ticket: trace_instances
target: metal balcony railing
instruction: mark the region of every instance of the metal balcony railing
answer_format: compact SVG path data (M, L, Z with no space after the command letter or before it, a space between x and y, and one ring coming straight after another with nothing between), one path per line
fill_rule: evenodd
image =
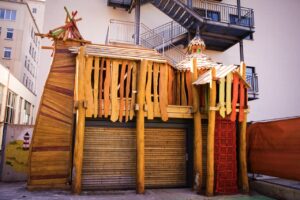
M175 46L171 43L166 44L163 36L152 29L149 28L145 25L141 23L140 26L140 45L147 48L155 49L166 57L166 58L170 63L175 65L178 62L184 59L185 55L179 48ZM135 45L135 28L136 24L134 22L130 22L111 19L109 25L106 38L106 44L111 43L117 43L130 44Z
M247 67L246 75L246 79L249 84L252 87L248 89L248 98L251 99L257 99L259 94L258 80L258 76L256 72L255 74L255 68L253 67Z
M234 24L242 26L244 26L252 28L254 27L254 13L253 9L249 8L241 7L240 13L241 15L241 19L238 18L239 12L238 7L230 4L221 3L208 1L206 0L193 0L192 2L192 6L193 8L200 16L205 18L209 20L225 23L230 24ZM187 5L187 0L179 0L181 1Z

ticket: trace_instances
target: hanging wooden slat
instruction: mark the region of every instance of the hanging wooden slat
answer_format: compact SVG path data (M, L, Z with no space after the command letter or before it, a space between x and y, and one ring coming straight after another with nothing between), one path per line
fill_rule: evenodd
M225 78L221 78L219 84L220 82L219 87L219 99L220 111L219 109L220 115L221 117L225 118L225 110L226 112L225 103Z
M152 70L153 62L148 62L147 67L147 78L146 91L146 95L145 93L146 97L147 111L147 117L149 120L154 119L153 103L151 99L151 95L152 79Z
M192 82L191 73L190 71L186 71L186 83L187 91L188 101L188 105L191 106L193 105L193 101L192 86Z
M99 57L95 57L94 63L95 61L94 68L94 91L93 89L94 95L93 93L94 101L94 117L97 117L98 115L98 98L99 88L98 90L99 82Z
M129 100L130 96L129 98L130 91L131 75L133 62L129 62L128 64L127 73L126 87L126 91L125 108L125 122L128 122L129 118L130 110Z
M177 93L176 98L176 105L181 105L181 98L180 100L181 96L181 90L180 92L181 86L180 82L181 77L180 74L181 74L178 70L176 73L176 95Z
M99 117L101 118L103 114L102 109L102 105L103 103L102 104L103 98L102 100L103 96L103 84L104 86L103 79L103 71L105 60L105 58L101 58L100 72L99 81Z
M239 81L239 78L237 74L235 72L233 75L233 92L232 105L231 120L231 121L235 121L236 119L236 109L238 98Z
M124 101L124 82L126 69L127 63L127 61L123 60L122 62L120 78L120 85L119 92L120 96L119 113L119 121L122 122L123 114L123 110L125 102Z
M159 115L160 114L159 99L158 92L158 88L159 82L158 84L159 78L158 80L159 72L159 65L158 63L154 63L153 72L153 82L154 98L154 113L155 115Z
M161 113L161 117L163 121L167 121L168 119L167 107L168 105L168 93L167 89L168 81L167 76L168 78L168 69L166 64L160 64L160 74L159 91L159 100Z
M232 73L229 73L226 77L226 114L228 115L230 114L232 110L231 105L231 95L232 81L233 77Z
M109 95L111 88L110 90L111 86L111 64L110 59L106 59L106 75L104 85L104 115L106 119L108 116L109 111L110 107L110 99Z
M181 72L181 105L186 106L187 104L186 90L185 87L185 72Z
M87 57L85 72L85 96L87 103L86 117L92 117L92 116L94 112L94 102L92 90L91 76L93 64L93 61L94 57Z
M132 94L130 106L130 120L132 120L135 113L135 109L136 97L136 88L137 68L137 64L136 62L132 62L132 89L131 94Z
M173 96L174 84L173 86L174 80L173 82L174 78L174 71L171 66L168 65L168 103L169 105L173 105L174 104L173 100L174 102Z
M119 69L120 61L118 60L113 60L112 65L112 71L111 86L111 90L110 94L111 100L111 109L112 111L111 116L110 118L112 122L116 122L118 120L119 112L118 114L119 109L119 105L117 100L118 96L118 85Z

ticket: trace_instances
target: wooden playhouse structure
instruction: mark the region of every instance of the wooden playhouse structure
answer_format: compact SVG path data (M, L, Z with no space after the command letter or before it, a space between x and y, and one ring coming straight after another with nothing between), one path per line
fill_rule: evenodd
M61 32L56 29L45 36L54 38L53 53L53 61L44 90L40 105L30 149L28 185L28 189L51 188L69 188L72 184L72 190L77 194L83 190L136 189L137 193L143 193L147 188L191 187L201 194L203 188L210 197L214 192L222 194L237 192L238 174L241 181L240 187L244 193L249 190L247 177L245 135L248 109L247 104L247 84L245 80L245 63L238 66L225 66L213 62L203 54L204 45L197 36L191 44L189 54L186 60L176 66L171 66L163 56L154 50L137 47L101 45L95 45L83 40L78 31L75 18L76 13L71 14ZM238 132L236 128L237 121L241 125ZM239 141L236 145L236 135ZM236 146L239 150L237 156Z

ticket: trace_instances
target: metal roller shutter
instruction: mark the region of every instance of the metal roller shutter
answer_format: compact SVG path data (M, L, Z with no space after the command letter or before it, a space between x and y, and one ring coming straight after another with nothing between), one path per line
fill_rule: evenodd
M151 128L145 129L145 183L146 187L150 188L167 187L183 187L187 185L186 168L186 129L172 128Z
M114 128L92 127L86 127L85 132L82 178L82 185L83 189L96 189L100 190L121 189L134 189L136 181L136 133L135 129L129 128Z

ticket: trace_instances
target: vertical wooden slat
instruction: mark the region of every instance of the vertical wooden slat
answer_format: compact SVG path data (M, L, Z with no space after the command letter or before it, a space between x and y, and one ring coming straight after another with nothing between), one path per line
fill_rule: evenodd
M187 100L185 86L185 73L187 72L181 72L181 105L186 106L187 104Z
M129 99L130 89L131 77L132 67L133 63L131 62L129 62L128 65L127 75L126 86L126 92L125 107L125 121L127 122L129 119L130 110Z
M231 95L232 81L233 77L232 73L229 73L226 77L226 114L228 115L230 114L232 110L231 105Z
M249 185L247 171L247 162L246 155L247 157L246 150L246 138L247 120L247 112L244 117L244 122L243 120L240 124L240 128L239 151L239 164L242 187L242 191L248 194L249 190ZM242 62L241 65L242 69L243 67L243 72L242 77L243 75L244 80L246 80L246 66L244 62ZM247 99L245 100L246 104L247 105L248 105L247 101L249 100ZM245 92L247 95L247 88L245 88Z
M134 115L135 109L136 92L136 88L137 72L137 66L136 62L133 62L132 65L132 92L131 92L132 94L130 108L130 120L132 120Z
M168 81L168 71L167 64L160 64L160 74L159 91L159 100L161 113L161 117L163 121L167 121L168 119L167 107L168 105L168 93L167 89Z
M145 174L144 147L144 112L143 108L145 101L145 88L147 72L147 61L142 59L139 73L138 86L137 101L138 107L136 125L136 131L137 135L136 139L137 155L137 172L136 183L137 183L136 187L136 191L139 195L140 194L144 193L144 189L145 185L144 180Z
M221 115L224 119L225 117L225 110L226 112L225 105L225 78L221 78L219 84L219 99L220 111L219 109L220 117Z
M87 57L86 67L85 70L84 75L85 73L85 93L87 104L86 117L92 117L92 116L94 112L94 102L92 90L91 78L92 70L93 61L94 57Z
M212 82L210 88L210 95L209 100L210 104L209 115L207 145L207 176L206 191L206 195L211 197L214 193L214 144L215 124L215 116L216 112L214 108L216 105L216 83L215 79L216 73L215 68L212 68L211 72L212 74Z
M120 78L120 86L119 90L120 96L119 113L119 121L122 122L124 107L124 82L126 69L127 61L122 61L121 71Z
M186 81L187 91L188 101L188 105L191 106L193 105L193 101L192 86L192 82L191 73L190 71L186 71Z
M99 82L99 57L95 57L94 63L95 61L94 70L94 92L93 90L94 94L93 93L94 100L94 117L97 117L98 115L98 96L99 88L98 90Z
M192 79L192 80L189 84L191 85L193 101L194 123L194 174L195 180L196 186L195 184L196 190L199 194L200 193L202 188L202 179L203 175L202 162L202 123L200 109L199 103L200 101L197 85L192 85L192 82L196 81L198 79L197 66L197 59L193 58L193 73L191 73Z
M168 76L168 103L169 105L173 105L174 104L173 100L174 102L173 96L174 84L173 86L174 80L173 82L174 78L174 72L171 66L168 65L168 73L169 71Z
M148 79L147 77L146 92L146 102L148 110L147 111L147 118L151 120L152 119L154 119L153 104L152 100L151 99L151 95L152 79L152 70L153 62L149 62L148 60L147 69L147 75Z
M181 90L180 92L181 86L180 82L181 76L180 77L181 72L179 71L177 71L176 74L176 92L177 90L176 95L176 105L181 105L181 98L180 100L181 96Z
M103 97L102 93L103 95L103 73L105 58L101 58L100 72L99 81L99 117L101 118L103 114L102 111Z
M85 88L85 66L86 68L84 55L85 51L85 47L80 47L80 50L78 55L79 59L78 74L78 89L77 94L78 98L78 106L77 110L76 129L75 142L74 153L74 165L73 163L74 169L74 181L72 182L73 192L77 194L81 193L81 182L82 172L83 150L84 139L85 121L85 115L86 110L84 106L85 96L84 92Z
M158 63L154 63L153 72L153 80L154 96L154 113L155 115L159 115L160 113L159 103L158 88L159 82L158 84L159 69L160 71L159 66L159 64Z
M110 118L112 122L116 122L118 119L118 112L119 108L118 99L118 85L119 67L120 61L116 60L114 60L112 64L112 71L111 86L111 90L110 94L111 100L111 118Z
M106 76L104 84L104 114L105 118L107 118L109 113L110 103L110 96L109 98L110 94L111 80L111 64L110 59L106 59Z

